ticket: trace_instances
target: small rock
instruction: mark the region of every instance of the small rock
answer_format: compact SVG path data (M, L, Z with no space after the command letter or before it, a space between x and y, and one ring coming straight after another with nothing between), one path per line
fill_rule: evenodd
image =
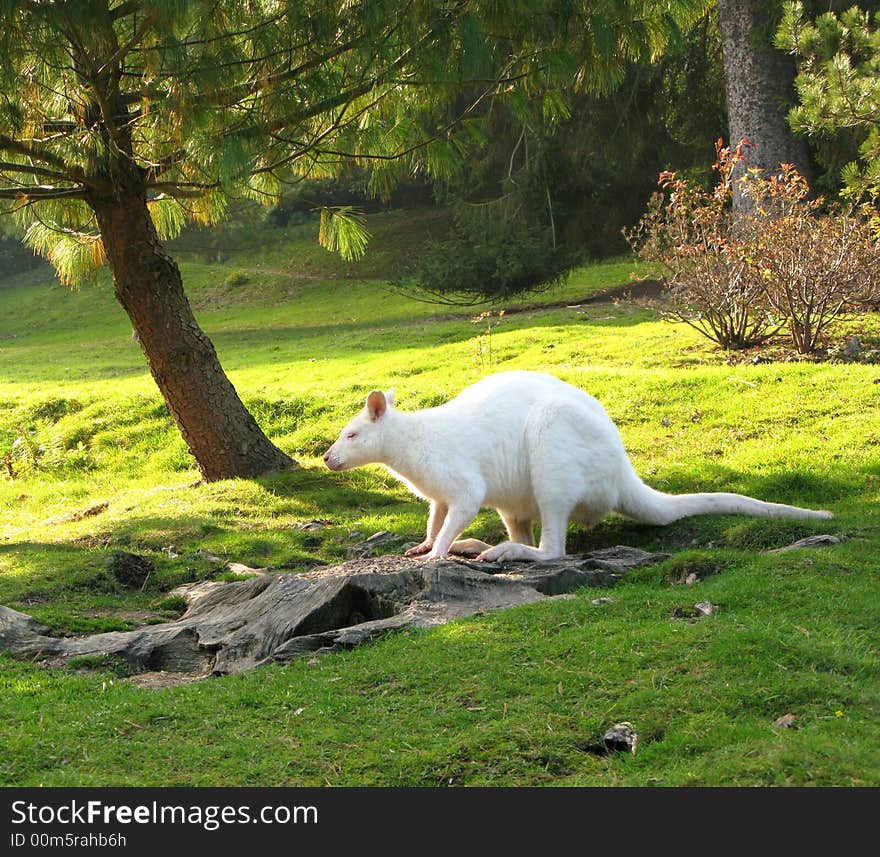
M226 565L228 571L233 574L240 577L252 577L266 574L271 570L269 567L259 568L252 568L242 563L235 562L231 562Z
M794 722L797 716L792 713L788 713L781 716L774 721L775 726L783 728L793 728Z
M293 525L294 529L302 531L309 531L307 532L318 530L331 525L331 522L319 519L314 519L304 522L300 522Z
M775 549L763 551L766 554L777 554L803 548L815 548L835 545L843 541L840 537L828 534L811 536L801 539L787 546Z
M714 615L718 610L718 606L706 601L700 601L692 607L676 607L673 611L673 619L686 620L692 623L704 618Z
M205 549L199 549L196 551L196 555L211 562L218 563L222 563L224 562L221 558L216 555Z
M846 344L843 349L842 355L845 359L854 360L860 356L862 349L861 342L857 336L853 336Z
M384 530L375 533L366 539L348 548L347 555L350 558L359 558L367 556L371 553L378 547L386 545L392 542L397 542L401 540L400 536L390 531Z
M613 603L613 598L607 596L594 599L591 602L592 605L598 606Z
M635 755L638 741L638 736L631 723L624 721L613 726L607 730L603 736L602 741L605 748L608 753L617 752L628 752Z

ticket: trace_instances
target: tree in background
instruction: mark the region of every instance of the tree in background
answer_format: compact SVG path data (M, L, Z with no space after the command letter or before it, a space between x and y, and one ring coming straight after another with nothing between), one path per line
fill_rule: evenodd
M455 221L451 236L434 243L425 255L413 262L403 283L416 283L416 293L442 302L469 304L501 299L549 285L571 267L589 257L605 257L626 252L620 229L638 220L660 170L672 164L687 172L708 175L714 153L712 142L725 124L720 48L715 16L701 4L676 10L677 27L667 29L653 43L635 42L639 50L614 49L602 62L615 73L583 79L539 99L510 98L492 104L484 120L485 145L473 152L454 173L434 183L438 199L453 211Z
M794 101L794 82L796 67L793 59L773 46L772 40L778 21L778 3L763 0L716 0L722 44L729 133L731 145L747 138L753 145L747 164L769 173L776 171L781 163L795 164L804 176L811 176L811 162L805 142L793 133L786 116ZM734 182L733 206L737 211L746 207L738 184Z
M558 231L562 241L581 249L591 258L621 254L627 248L620 229L637 221L662 169L672 168L692 177L708 182L715 153L714 141L725 126L721 54L716 15L710 10L668 44L661 55L630 64L620 84L611 95L578 94L573 101L572 116L549 139L560 211Z
M803 3L787 3L783 20L777 36L777 45L800 59L796 84L800 104L791 111L789 119L795 129L810 134L820 148L830 140L832 149L850 156L836 159L847 192L853 198L868 198L876 207L880 194L880 35L875 12L873 24L870 12L854 6L837 15L829 11L811 20Z

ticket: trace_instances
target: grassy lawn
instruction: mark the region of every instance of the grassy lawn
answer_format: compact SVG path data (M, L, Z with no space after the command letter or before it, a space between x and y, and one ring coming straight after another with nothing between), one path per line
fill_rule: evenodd
M52 668L0 658L0 785L880 785L880 511L880 366L864 364L769 362L730 364L692 329L662 321L648 308L624 302L580 303L599 289L628 282L635 266L625 259L579 269L566 283L529 299L507 302L495 328L471 318L481 310L426 304L391 292L381 276L414 243L439 228L432 214L377 216L372 256L349 266L317 248L311 224L288 229L283 240L244 248L219 263L208 263L190 247L179 247L188 293L232 380L269 436L304 466L299 472L258 480L203 484L162 403L106 277L76 293L32 277L0 286L0 457L12 454L0 477L0 603L27 612L64 634L129 628L178 616L182 605L167 592L184 581L223 577L223 566L206 554L292 573L344 558L348 546L383 528L420 540L427 510L378 467L334 475L318 458L372 388L395 386L399 408L414 409L439 403L490 371L526 368L550 372L597 395L617 422L638 471L653 486L673 492L724 490L836 512L830 525L709 516L655 529L612 517L590 532L571 528L570 552L623 543L675 553L669 561L633 575L610 593L612 603L593 605L597 592L465 620L435 630L400 633L358 650L157 691L138 688L112 669ZM107 570L108 557L119 549L148 555L157 567L143 591L123 591ZM641 738L636 756L598 757L584 749L620 720L632 721ZM763 552L819 531L847 537L835 547L775 554ZM719 606L718 614L695 623L674 619L673 612L703 599ZM877 317L844 319L833 335L880 333ZM483 512L471 531L490 542L503 530L494 512ZM702 568L716 572L692 587L668 580ZM791 712L793 729L773 724Z

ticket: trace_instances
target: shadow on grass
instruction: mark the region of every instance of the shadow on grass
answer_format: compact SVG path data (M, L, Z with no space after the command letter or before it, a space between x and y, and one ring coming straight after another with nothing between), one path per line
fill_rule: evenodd
M627 545L653 551L672 552L698 546L728 547L746 550L761 550L784 546L806 536L822 533L841 533L842 523L838 520L808 520L730 515L704 515L685 518L665 526L646 525L621 516L612 515L589 530L575 524L570 525L567 547L569 553L579 553L619 545ZM660 484L655 480L645 480L653 488L672 494L715 492L737 493L762 500L813 509L825 509L836 513L835 501L850 501L860 478L855 472L834 478L798 471L753 476L718 464L703 468L692 476L681 474ZM489 540L506 537L500 523L489 534Z
M116 520L96 521L94 530L66 541L24 541L0 544L0 603L29 613L58 627L81 628L80 618L108 601L120 606L149 606L181 583L228 578L228 561L295 572L345 559L347 548L372 534L362 522L383 518L386 527L406 538L421 534L428 508L422 501L369 487L344 477L305 471L234 484L216 494L182 497L178 512L130 514ZM620 544L673 553L694 548L728 548L751 552L784 546L811 534L845 532L840 520L820 521L724 515L687 518L664 527L648 526L613 515L589 531L572 524L567 545L569 553L580 553ZM676 494L700 491L730 491L766 500L835 511L835 500L849 508L855 502L863 505L865 488L853 490L861 475L851 472L833 478L797 471L756 476L716 465L692 476L681 474L653 487ZM117 550L145 554L154 564L154 570L142 590L126 589L108 573L108 557ZM506 538L500 518L486 510L466 532L495 543ZM400 544L389 547L391 553L401 552Z
M259 568L270 566L281 570L300 571L345 558L346 548L372 534L356 532L357 523L375 513L402 519L415 502L401 504L401 497L348 483L343 479L305 470L222 486L214 492L184 489L171 512L131 511L113 519L101 514L90 518L86 532L56 541L27 539L0 543L0 605L39 603L75 592L113 593L125 598L135 594L116 584L108 573L108 560L113 553L121 551L145 555L155 566L142 591L154 596L183 583L226 576L229 561Z

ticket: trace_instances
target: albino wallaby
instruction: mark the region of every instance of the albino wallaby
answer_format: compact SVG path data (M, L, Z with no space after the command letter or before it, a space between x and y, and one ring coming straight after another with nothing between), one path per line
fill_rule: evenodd
M709 513L813 519L832 519L832 513L771 503L732 493L664 494L645 485L633 470L616 426L597 399L553 376L519 370L494 375L478 381L445 405L413 412L396 411L393 392L371 391L364 409L349 422L323 458L330 470L343 470L370 463L382 463L415 494L431 502L425 540L406 554L435 560L451 553L476 553L481 560L541 560L564 556L569 519L590 527L614 511L643 523L664 525L684 517ZM497 509L511 539L494 547L474 539L455 541L484 505ZM541 518L541 545L534 547L533 522Z

